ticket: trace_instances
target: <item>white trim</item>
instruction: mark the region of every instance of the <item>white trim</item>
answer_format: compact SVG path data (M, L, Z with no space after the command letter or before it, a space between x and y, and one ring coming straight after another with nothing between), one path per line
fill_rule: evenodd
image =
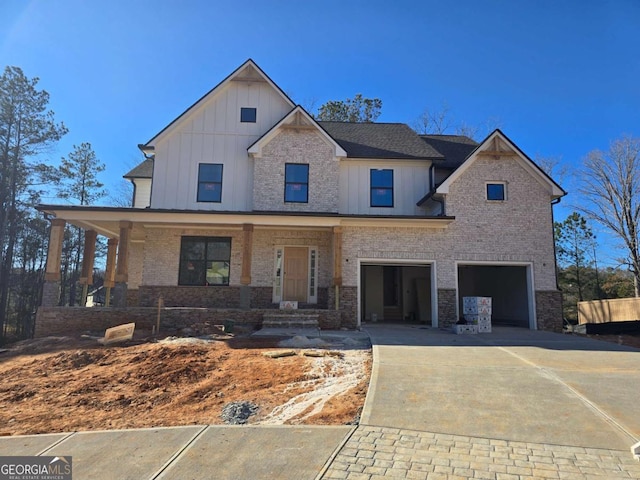
M545 176L538 166L536 166L533 162L520 152L519 148L508 139L498 130L493 131L454 172L436 189L435 193L440 194L448 194L450 186L468 169L478 156L493 139L498 137L510 147L517 160L525 170L529 173L539 182L548 188L552 198L558 198L567 194L556 184L549 177Z
M362 295L361 270L363 265L382 266L387 265L410 266L430 266L431 300L431 326L436 329L439 325L438 316L437 289L436 260L408 259L366 258L357 258L357 327L361 327L361 309Z
M294 108L265 134L250 146L247 151L249 154L255 158L260 158L262 154L262 147L270 142L279 132L280 127L286 124L291 117L298 113L302 114L307 121L313 126L315 127L315 131L320 134L322 138L334 148L334 156L339 157L346 157L347 155L346 151L323 129L319 126L315 119L308 114L302 107L298 105Z
M528 302L529 330L537 330L537 323L535 299L535 288L533 262L520 262L498 261L476 261L456 260L454 264L456 299L456 318L460 318L459 303L460 299L458 271L460 266L503 266L526 267L526 286L528 293Z
M485 181L485 199L487 202L498 203L507 202L508 198L507 188L508 182L504 181ZM488 185L503 185L503 200L493 200L488 198Z

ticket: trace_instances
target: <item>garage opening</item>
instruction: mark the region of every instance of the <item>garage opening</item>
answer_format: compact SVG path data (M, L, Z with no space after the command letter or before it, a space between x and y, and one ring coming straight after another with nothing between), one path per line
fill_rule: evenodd
M530 295L528 266L468 265L458 265L458 305L460 317L463 313L462 303L465 296L483 296L492 298L492 324L497 325L505 325L529 328L531 324L530 311Z
M361 321L368 322L425 323L432 324L432 274L430 265L363 264L360 271L361 287Z

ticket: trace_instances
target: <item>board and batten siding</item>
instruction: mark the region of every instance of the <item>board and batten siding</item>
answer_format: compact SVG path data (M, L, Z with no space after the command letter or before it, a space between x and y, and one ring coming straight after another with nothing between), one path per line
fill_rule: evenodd
M135 193L133 201L133 208L145 208L150 206L151 186L151 178L137 178L132 181L135 185Z
M248 157L247 148L289 112L291 107L279 93L266 83L231 81L202 106L187 115L159 137L155 146L155 162L151 208L227 211L247 211L252 209L253 161ZM197 202L198 168L199 163L218 163L223 165L222 201L218 203L206 202ZM241 107L253 107L257 109L257 123L240 123L240 111Z
M424 210L415 204L429 191L429 169L431 165L431 161L411 161L391 160L387 161L365 160L343 160L340 165L339 194L339 211L343 214L374 215L424 215ZM370 207L370 173L371 169L392 169L394 181L394 207Z

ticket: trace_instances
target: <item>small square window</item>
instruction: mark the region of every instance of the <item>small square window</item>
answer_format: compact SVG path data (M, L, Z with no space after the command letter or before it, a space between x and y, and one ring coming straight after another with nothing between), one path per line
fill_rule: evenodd
M257 113L257 109L255 108L250 108L244 107L242 108L241 109L241 122L246 123L256 123Z
M505 201L505 184L501 183L487 183L487 200L492 201Z

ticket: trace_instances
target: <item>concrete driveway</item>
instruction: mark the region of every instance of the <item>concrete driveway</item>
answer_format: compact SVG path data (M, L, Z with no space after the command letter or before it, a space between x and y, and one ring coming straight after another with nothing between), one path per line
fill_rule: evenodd
M640 416L637 409L640 398L640 350L573 336L513 328L495 328L492 334L458 335L436 329L405 326L366 325L374 346L374 361L372 383L361 420L363 424L495 439L618 450L627 450L640 436Z

